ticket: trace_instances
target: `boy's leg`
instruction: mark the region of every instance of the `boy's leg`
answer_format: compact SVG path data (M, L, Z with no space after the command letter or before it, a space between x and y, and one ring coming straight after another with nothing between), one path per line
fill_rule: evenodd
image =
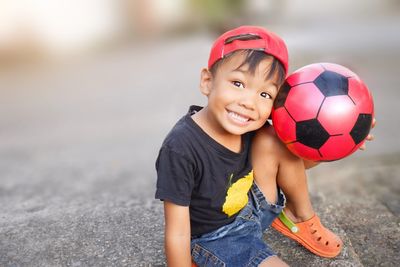
M255 176L255 180L258 186L270 203L276 203L277 195L277 186L279 186L285 194L287 202L286 203L285 212L289 218L295 222L300 222L310 219L314 214L309 196L304 164L302 160L291 153L277 138L272 127L259 129L254 139L252 149L252 159Z
M259 130L254 139L252 146L252 159L255 181L267 200L271 203L276 203L277 195L277 186L279 186L286 196L286 206L283 213L290 222L290 231L287 223L282 223L286 220L277 219L272 223L273 227L285 235L297 241L312 252L323 257L334 257L340 253L342 245L341 239L323 226L315 214L309 197L305 167L303 160L293 155L286 147L276 136L273 127L266 127ZM296 228L292 228L295 224Z
M277 256L273 256L268 258L262 262L261 263L259 266L260 267L289 267L289 265L287 264L278 257Z

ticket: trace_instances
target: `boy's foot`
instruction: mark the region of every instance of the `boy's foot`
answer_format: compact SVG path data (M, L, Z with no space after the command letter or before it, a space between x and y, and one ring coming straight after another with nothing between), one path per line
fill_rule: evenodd
M320 221L319 217L315 215L310 219L303 222L295 223L287 217L283 211L282 211L278 218L275 219L272 223L272 227L286 236L293 239L298 242L310 251L315 254L322 257L332 258L338 255L342 248L343 244L340 238L328 229L323 226Z

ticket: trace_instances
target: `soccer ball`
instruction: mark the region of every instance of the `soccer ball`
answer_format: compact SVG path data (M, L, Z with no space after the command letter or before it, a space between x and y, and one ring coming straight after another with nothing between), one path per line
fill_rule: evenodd
M272 122L277 135L286 145L291 152L304 159L316 161L334 161L345 157L356 151L363 143L371 128L374 110L373 99L367 87L357 75L343 66L331 63L315 63L301 68L287 77L275 100L272 112Z

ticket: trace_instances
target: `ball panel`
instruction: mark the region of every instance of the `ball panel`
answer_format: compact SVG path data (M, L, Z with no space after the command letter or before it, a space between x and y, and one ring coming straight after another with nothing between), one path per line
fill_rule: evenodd
M284 82L284 83L279 90L278 94L274 102L274 108L277 109L284 106L286 100L289 92L291 90L291 86L286 82Z
M313 82L324 70L320 64L312 64L303 67L297 70L287 77L286 81L292 86L309 82Z
M365 140L364 140L358 144L355 145L352 150L350 154L351 154L357 151L365 142Z
M322 73L315 79L314 83L317 87L322 93L326 97L338 95L347 95L348 93L348 79L344 76L335 72L330 71L326 71Z
M322 160L322 158L318 150L307 146L303 144L297 142L293 143L287 144L288 149L294 154L302 158L309 160L318 161Z
M322 156L325 161L331 161L340 159L350 155L355 144L349 134L343 134L345 135L332 136L329 138L319 150L322 155Z
M296 124L296 133L297 141L303 144L312 148L319 149L329 138L329 134L322 126L317 119L312 119L310 120L298 122Z
M342 75L346 77L350 77L357 76L356 74L349 69L341 65L332 63L321 63L324 69L330 71L335 72Z
M349 79L349 97L356 103L357 109L359 113L370 113L372 114L374 109L372 96L366 85L357 77L354 77Z
M290 116L286 110L285 108L280 108L272 111L272 120L273 126L279 138L285 143L292 142L296 140L296 130L295 132L296 125L294 121Z
M350 134L352 138L357 145L363 141L367 136L371 128L372 122L372 114L359 114L359 115L355 124L353 128L351 129Z
M285 106L292 117L297 121L309 120L316 117L319 109L324 97L320 91L316 87L313 83L308 83L292 87L285 102Z
M348 133L352 128L357 120L358 114L355 104L352 101L347 95L341 95L339 96L327 97L321 107L321 109L318 115L318 120L323 126L330 135L335 135L339 134Z

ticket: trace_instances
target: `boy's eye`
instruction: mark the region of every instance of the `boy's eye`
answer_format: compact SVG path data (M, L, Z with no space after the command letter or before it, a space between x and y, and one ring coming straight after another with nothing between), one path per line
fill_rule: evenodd
M259 95L262 97L271 99L272 98L271 95L267 94L269 93L263 92Z
M244 86L242 82L237 81L233 81L232 84L237 87L244 88Z

